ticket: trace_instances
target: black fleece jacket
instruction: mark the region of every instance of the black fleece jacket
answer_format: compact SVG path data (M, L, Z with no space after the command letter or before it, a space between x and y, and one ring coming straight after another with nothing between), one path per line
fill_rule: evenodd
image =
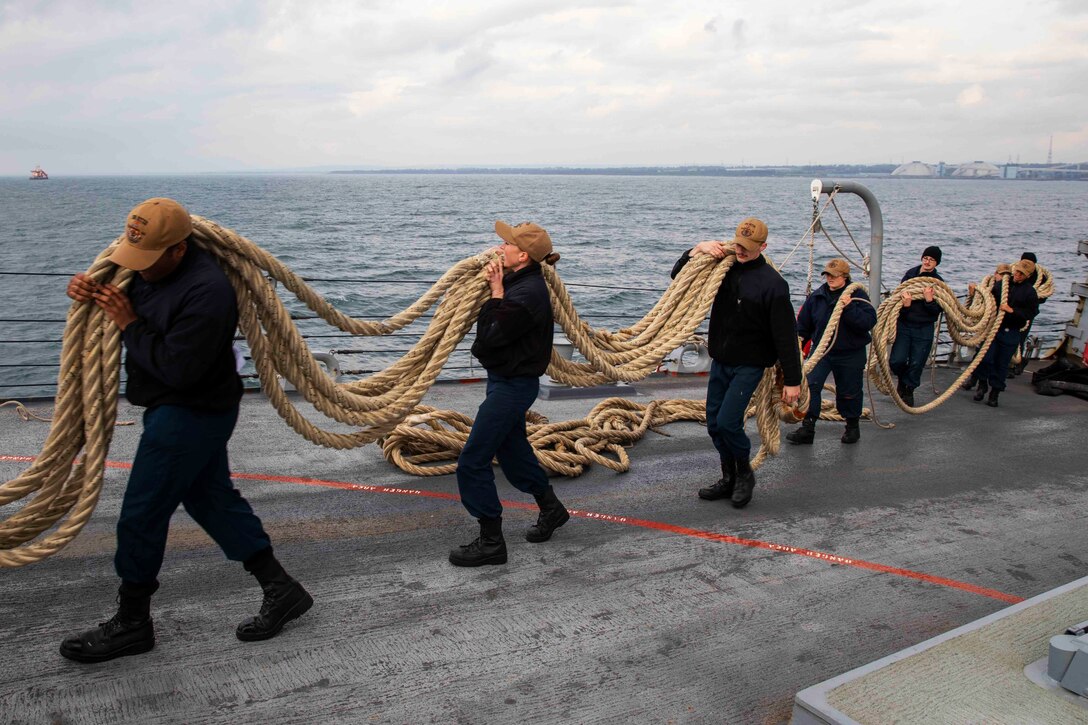
M788 284L774 268L761 256L746 263L734 263L720 286L711 309L709 325L709 353L714 360L726 365L772 367L777 360L782 365L785 385L796 386L801 382L801 365L793 311ZM674 265L671 276L675 277L691 258L688 249Z
M552 307L540 265L534 262L528 266L503 276L504 295L502 299L490 298L482 308L478 318L476 337L470 351L489 372L506 377L534 377L542 375L546 370L551 358L554 321Z
M126 349L127 397L134 405L150 407L166 404L209 410L227 410L238 403L242 394L242 383L237 373L232 344L238 321L237 297L224 273L208 254L190 245L180 264L168 277L153 283L146 282L138 274L133 277L128 293L137 317L121 334Z
M1039 311L1039 299L1036 291L1029 281L1010 284L1007 302L1013 309L1013 313L1006 313L1002 319L1001 330L1020 330L1029 321L1033 320ZM1000 303L1002 279L990 286L995 299Z

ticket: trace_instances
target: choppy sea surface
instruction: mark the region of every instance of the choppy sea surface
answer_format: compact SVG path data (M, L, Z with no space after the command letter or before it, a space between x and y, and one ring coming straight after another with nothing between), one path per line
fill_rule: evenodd
M796 249L811 222L810 178L772 178L479 175L214 175L52 178L46 182L0 177L0 379L0 399L53 393L65 313L67 276L84 269L120 233L126 211L147 197L167 196L262 246L304 277L335 306L355 317L379 320L407 306L451 265L496 243L493 221L534 221L547 228L562 258L557 267L581 315L593 325L615 330L640 318L667 286L672 265L684 250L702 239L728 239L739 220L752 214L765 220L771 232L767 255L780 265L799 306L809 274L808 244ZM1076 306L1069 287L1086 278L1088 260L1077 255L1077 241L1088 237L1088 183L1062 182L868 178L855 180L869 188L880 202L884 219L884 286L892 289L928 244L942 247L941 274L960 294L1000 263L1013 261L1032 250L1055 277L1056 293L1042 309L1035 328L1045 344L1056 342ZM314 351L338 350L344 368L362 374L385 367L411 346L411 337L349 338L317 321L299 322ZM837 199L849 233L830 209L824 221L834 241L855 260L869 251L868 213L859 197L844 194ZM449 361L442 377L456 378L481 374L462 350ZM819 234L815 246L816 271L838 252Z

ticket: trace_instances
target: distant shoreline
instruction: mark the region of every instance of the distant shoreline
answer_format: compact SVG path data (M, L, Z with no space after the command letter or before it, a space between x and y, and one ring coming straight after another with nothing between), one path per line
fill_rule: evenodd
M949 179L1009 180L998 176L972 177L897 175L891 173L900 166L895 164L873 165L817 165L793 166L728 167L724 166L630 167L457 167L443 168L359 169L331 170L325 173L336 175L522 175L696 177L754 177L863 178L916 179L922 178ZM1074 175L1021 180L1088 180L1088 172L1077 170ZM1043 165L1023 165L1017 167L1022 170L1045 169Z
M424 168L368 168L318 167L242 170L164 172L133 172L117 174L99 172L70 174L71 177L121 176L187 176L332 175L494 175L680 177L768 177L847 178L1013 180L1002 175L978 176L958 176L938 173L933 175L893 174L901 165L891 164L814 164L791 166L735 166L713 165L591 167L579 166L513 166L509 167L479 166ZM1021 164L1009 167L1019 174L1015 180L1088 180L1088 163L1076 164ZM0 179L19 178L15 175L0 174Z
M329 174L367 174L371 175L397 174L510 175L599 175L624 176L708 176L753 177L833 175L840 176L889 176L897 166L893 164L880 165L852 165L752 167L695 166L663 167L644 166L638 167L472 167L381 169L332 170Z

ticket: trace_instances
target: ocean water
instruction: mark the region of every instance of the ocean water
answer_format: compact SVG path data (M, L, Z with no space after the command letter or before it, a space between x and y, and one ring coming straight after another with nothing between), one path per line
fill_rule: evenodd
M809 272L807 245L790 254L803 238L813 212L808 178L770 178L475 175L215 175L51 178L47 183L0 177L0 290L6 305L0 316L0 399L52 394L68 300L63 293L69 275L82 270L120 233L127 210L147 197L168 196L182 201L191 211L229 227L276 255L342 310L356 317L379 320L408 305L451 265L496 243L493 220L534 221L547 228L562 258L557 267L583 317L595 326L616 329L639 318L667 286L672 265L682 251L700 240L729 238L738 220L753 214L765 220L771 232L767 255L780 264L799 306ZM1069 286L1086 278L1088 260L1076 254L1078 240L1088 237L1088 183L870 178L858 180L876 195L884 215L884 286L891 289L932 243L944 250L940 272L960 294L1000 263L1018 259L1022 251L1034 251L1055 277L1057 291L1041 312L1034 328L1045 343L1057 341L1076 304ZM382 339L346 337L316 320L298 323L315 351L337 350L344 368L362 374L387 366L413 343L411 334ZM850 232L864 251L869 249L868 213L859 197L844 195L837 200ZM469 355L461 350L449 362L442 376L454 378L481 374ZM855 258L862 257L831 209L824 222L837 244ZM838 254L820 234L814 248L817 266Z

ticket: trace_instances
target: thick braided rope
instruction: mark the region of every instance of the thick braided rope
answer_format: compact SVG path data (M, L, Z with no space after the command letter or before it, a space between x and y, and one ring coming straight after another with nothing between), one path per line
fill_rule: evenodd
M1049 269L1041 265L1036 264L1037 278L1034 286L1039 300L1045 300L1052 296L1054 292L1054 281Z
M0 567L22 566L55 553L75 537L89 518L97 502L103 478L104 466L116 416L119 386L120 334L116 327L108 323L103 311L94 306L74 303L69 309L62 349L56 407L49 433L37 460L17 477L0 486L0 507L29 498L16 512L0 521ZM88 274L97 281L126 286L131 273L108 263L105 251L89 269ZM37 541L32 540L55 526L55 530ZM77 462L81 450L85 455Z
M642 379L655 370L664 357L688 341L708 313L721 282L736 260L731 250L721 262L708 255L694 255L651 310L634 325L614 333L592 328L579 318L568 293L553 268L545 266L544 275L549 287L556 321L587 362L578 363L563 359L554 351L548 373L556 381L573 386L584 387L615 381L631 382Z
M719 261L708 255L693 255L655 307L634 325L614 333L593 329L579 319L561 282L550 267L545 270L557 322L588 362L579 364L562 359L554 350L548 372L558 382L579 386L598 385L609 381L638 381L656 369L662 358L688 340L708 313L722 281L735 261L735 255L729 247L725 258ZM617 471L627 471L630 463L621 445L639 440L647 429L678 420L706 422L704 402L680 400L656 401L644 407L615 397L598 405L587 419L551 424L543 430L529 426L529 440L545 469L565 475L579 475L589 463L597 463ZM420 406L420 414L405 421L380 441L386 460L414 475L441 475L453 472L473 419L448 411L438 411ZM758 469L768 456L778 455L781 441L779 422L793 409L781 403L782 384L779 366L767 369L751 400L745 417L756 417L761 444L752 458L752 469ZM594 423L603 419L613 425L624 419L630 428L603 433ZM653 416L660 409L670 419L660 423ZM803 405L807 405L807 387L802 386ZM604 449L611 450L615 460L603 456Z
M843 299L859 289L864 291L865 286L858 282L852 282L844 288L842 293L836 301L817 347L811 351L802 368L802 397L794 407L779 406L780 419L786 422L797 422L803 418L809 404L809 392L807 378L810 373L831 348L836 340L841 317L845 310ZM843 417L838 411L833 401L822 399L820 420L843 421ZM871 417L871 410L863 408L862 417ZM872 304L866 300L855 298L856 304ZM834 391L834 387L825 384L824 388Z
M991 278L987 277L980 283L966 304L961 304L947 284L932 277L915 277L900 284L878 308L877 323L873 330L868 369L870 378L880 392L891 397L903 411L914 414L922 414L939 406L955 393L981 362L998 331L1004 314L998 307L1007 301L1007 285L1002 285L1002 298L997 302L990 291ZM950 335L958 344L980 348L978 354L949 387L935 399L922 406L908 406L898 394L889 362L890 351L895 339L897 322L902 305L901 292L908 291L913 301L924 300L924 287L934 287L934 298L942 308Z
M551 473L571 477L580 475L593 463L618 472L628 471L631 463L625 448L642 438L649 429L664 435L658 428L677 421L705 422L705 402L697 400L657 400L643 405L621 398L610 398L597 404L584 419L552 423L538 416L527 427L528 438L541 465ZM386 459L408 473L421 476L445 475L456 471L456 461L468 437L472 423L471 418L453 411L443 411L420 405L416 411L379 442Z
M417 407L451 353L470 328L489 295L484 268L489 258L482 255L457 263L409 308L384 321L357 320L339 312L279 261L249 240L200 216L193 216L195 244L213 254L235 289L239 308L239 327L249 343L262 388L282 418L308 441L334 448L360 447L390 432ZM30 467L0 488L0 507L33 497L0 523L0 566L22 566L55 553L79 532L96 505L115 419L120 376L120 334L95 305L72 304L65 331L54 421L41 453ZM721 261L697 254L672 283L662 299L635 326L615 333L593 329L579 318L561 282L550 267L545 272L560 324L588 363L554 362L549 371L554 379L582 385L641 379L653 371L667 354L691 337L707 314L719 286L735 258L731 254ZM313 357L275 290L274 279L328 323L356 335L381 335L402 329L437 304L432 320L420 340L398 362L365 379L339 384L329 378ZM279 380L290 382L305 400L331 419L362 429L349 434L324 431L305 418L287 397ZM771 399L772 374L755 395L764 407L756 410L762 439L776 453L779 433ZM572 445L574 450L606 466L603 450L624 461L619 433L609 432L600 447L579 436ZM87 271L95 280L126 287L132 273L109 263L110 246ZM635 428L651 426L652 416ZM38 541L34 540L56 525L56 529Z

